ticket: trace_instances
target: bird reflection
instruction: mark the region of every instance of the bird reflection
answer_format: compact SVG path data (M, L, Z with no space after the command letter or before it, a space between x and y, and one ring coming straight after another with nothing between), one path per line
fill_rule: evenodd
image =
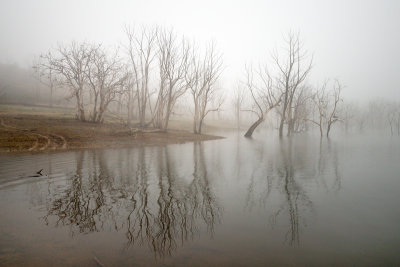
M141 148L121 150L113 153L118 153L118 161L110 160L110 155L106 155L104 151L81 151L76 153L76 169L61 191L55 187L49 191L47 213L44 219L47 224L58 226L68 226L72 235L79 233L89 233L111 228L123 233L126 237L125 248L133 246L147 246L157 258L169 255L185 242L192 239L199 234L201 225L205 225L209 234L213 235L215 225L220 222L221 211L213 190L210 179L210 175L205 162L203 145L196 142L193 146L193 171L191 177L185 177L179 170L179 162L168 146L151 148Z

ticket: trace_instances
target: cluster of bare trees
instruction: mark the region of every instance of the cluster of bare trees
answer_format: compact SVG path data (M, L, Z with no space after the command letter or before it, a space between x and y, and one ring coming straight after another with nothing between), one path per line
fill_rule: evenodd
M379 134L390 133L391 136L400 136L400 102L390 101L382 99L375 99L365 105L361 105L355 102L349 102L344 104L341 109L340 113L343 120L343 130L347 133L352 132L361 133L374 132L378 131Z
M68 89L70 98L74 98L76 102L76 118L82 121L102 122L104 114L109 104L115 99L118 94L122 94L127 80L128 74L125 70L124 66L116 51L110 54L107 50L100 45L74 42L67 46L60 46L54 51L40 56L40 62L35 66L41 77L45 77L52 90L55 85Z
M270 65L260 66L257 70L253 70L253 66L246 66L246 72L244 84L249 93L252 105L250 109L243 109L257 115L257 120L251 125L245 135L247 137L251 137L254 131L266 118L268 113L273 110L278 118L279 137L283 137L285 124L287 131L287 137L294 133L308 130L310 122L319 126L321 137L323 134L323 127L328 137L333 124L339 120L339 113L341 101L341 91L343 87L337 79L331 90L326 89L327 81L322 88L313 89L306 81L312 68L313 58L309 56L300 40L299 34L289 33L285 41L285 49L282 55L275 51L272 56L272 61Z
M328 90L327 87L329 83L327 80L322 87L316 90L316 91L312 96L312 100L314 104L314 108L313 117L308 120L312 122L318 126L320 131L321 136L323 136L324 126L326 129L326 135L328 138L331 128L334 123L343 120L338 116L339 112L340 104L342 100L341 96L341 92L343 87L339 80L335 80L332 86L332 90Z
M400 136L400 103L390 103L388 106L387 115L387 119L390 126L390 130L392 137L397 131L397 135Z
M119 50L108 51L99 44L77 43L62 46L41 56L40 61L35 68L44 82L50 87L52 92L56 85L68 90L70 98L74 98L76 105L76 118L82 121L102 122L107 109L112 102L118 103L119 118L123 120L125 124L131 127L137 120L136 126L141 128L151 126L162 130L166 130L176 103L186 93L192 96L194 109L194 133L200 133L204 119L210 112L219 110L222 102L212 101L218 90L217 84L222 70L222 57L217 51L214 43L210 44L203 52L196 48L194 43L170 30L159 27L145 27L137 28L125 27L127 41L124 46L123 55L119 56Z

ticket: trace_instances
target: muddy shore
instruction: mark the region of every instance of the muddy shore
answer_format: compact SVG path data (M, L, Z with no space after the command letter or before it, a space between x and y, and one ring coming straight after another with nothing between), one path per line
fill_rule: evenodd
M12 114L2 113L0 116L0 152L17 152L32 151L30 152L61 150L85 148L101 148L152 145L161 145L210 140L219 139L223 137L204 134L195 134L182 130L175 130L171 129L166 132L160 132L154 129L134 130L128 128L119 123L110 122L99 124L78 121L72 118L46 115L40 114Z

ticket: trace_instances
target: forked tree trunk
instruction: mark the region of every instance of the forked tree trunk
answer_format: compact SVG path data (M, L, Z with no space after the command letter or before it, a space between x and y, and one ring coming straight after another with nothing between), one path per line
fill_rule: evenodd
M328 124L326 135L328 138L329 136L330 131L331 127L331 124Z

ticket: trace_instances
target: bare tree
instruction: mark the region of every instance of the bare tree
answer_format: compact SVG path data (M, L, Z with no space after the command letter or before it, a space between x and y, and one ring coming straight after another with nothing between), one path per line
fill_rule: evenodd
M131 71L127 75L127 79L124 85L125 87L124 93L126 102L127 114L127 123L126 123L129 127L131 126L134 115L134 110L135 102L138 101L137 98L138 97L136 87L135 85L136 83L135 77Z
M288 126L288 135L290 135L293 130L293 110L292 103L297 89L306 79L312 67L312 63L313 59L308 60L307 51L304 50L300 39L300 35L289 32L285 40L286 46L285 52L286 52L284 59L281 59L276 51L273 55L273 59L279 71L279 74L276 78L280 88L283 92L282 107L280 114L281 115L279 129L279 137L283 136L283 130L284 124L287 120Z
M2 98L6 95L5 88L6 90L6 85L1 85L0 88L0 98Z
M241 125L241 115L242 107L244 103L245 97L245 92L246 92L242 86L243 85L238 84L234 91L233 95L233 99L232 104L235 112L236 124L237 129L239 130Z
M342 102L341 93L343 87L338 79L334 80L333 88L332 92L333 91L328 99L329 101L330 111L327 115L327 125L326 136L329 137L329 135L332 125L336 122L340 121L339 114L339 107L341 100Z
M159 70L160 76L160 82L157 100L154 108L153 123L155 127L165 130L167 129L170 117L176 102L189 88L189 84L186 79L190 61L191 49L189 44L183 37L179 44L176 35L172 30L168 31L162 29L158 31L157 37Z
M322 87L315 92L312 98L316 109L318 113L318 118L313 118L308 120L319 126L321 138L323 135L323 129L326 124L326 135L328 138L332 125L337 122L342 120L339 116L340 103L342 100L341 95L341 91L343 87L340 83L340 81L336 79L333 84L331 92L327 90L329 81L325 81Z
M359 108L355 103L351 103L351 102L343 105L342 112L342 116L344 127L345 132L348 133L351 126L355 124L357 117L358 112L359 114Z
M92 110L89 116L90 121L95 122L102 122L104 113L111 102L116 99L117 95L122 95L124 88L124 84L128 76L124 71L125 67L121 62L117 55L117 50L110 57L102 47L98 46L98 47L93 48L90 59L90 64L86 71L88 86L91 91L91 95L93 96L93 105Z
M38 63L34 63L33 69L34 69L36 75L35 75L39 82L46 86L48 88L49 88L50 93L49 98L49 106L53 108L53 98L54 90L56 89L57 85L57 78L52 68L43 68L43 64L42 66L38 61Z
M197 58L197 56L194 52L191 61L189 71L186 80L189 85L194 104L194 116L193 133L200 134L202 129L202 125L205 117L211 112L219 110L223 101L222 97L218 98L216 104L210 107L211 100L217 97L218 88L216 85L222 71L222 56L216 52L215 44L213 42L207 49L203 60Z
M136 32L133 28L126 27L125 30L128 41L126 48L130 63L131 70L133 77L131 85L135 88L136 94L137 105L139 116L139 123L140 127L144 127L147 125L146 120L146 112L148 105L150 94L149 90L150 76L150 69L156 56L157 28L150 28L142 27L141 30Z
M59 45L54 54L50 52L41 56L41 61L37 67L45 72L54 74L58 76L57 83L62 86L67 88L70 92L70 98L75 98L77 111L76 118L82 121L86 121L84 105L84 88L88 81L86 75L90 66L91 56L94 50L94 46L90 44L84 43L79 44L73 41L70 45L66 46Z
M323 128L327 114L328 101L327 96L326 89L328 82L329 81L325 81L321 88L317 89L315 93L313 94L312 99L313 100L315 109L314 110L314 114L313 118L307 119L310 121L315 124L319 127L320 135L322 138L323 134ZM317 118L315 118L315 113L318 112L317 114Z
M267 115L271 110L279 105L281 101L282 94L279 93L274 86L273 80L268 71L267 67L261 68L256 72L256 78L258 81L254 81L254 73L252 67L246 67L246 80L245 84L250 93L253 103L253 107L249 111L250 111L257 115L258 119L252 124L245 134L245 137L251 137L254 131L265 119Z
M397 134L400 135L400 104L396 103L388 103L387 106L387 112L386 116L390 126L391 133L392 137L397 127Z
M310 117L312 110L312 93L308 85L302 85L297 91L294 97L293 102L293 109L291 122L292 124L292 133L296 133L308 130L308 118Z

